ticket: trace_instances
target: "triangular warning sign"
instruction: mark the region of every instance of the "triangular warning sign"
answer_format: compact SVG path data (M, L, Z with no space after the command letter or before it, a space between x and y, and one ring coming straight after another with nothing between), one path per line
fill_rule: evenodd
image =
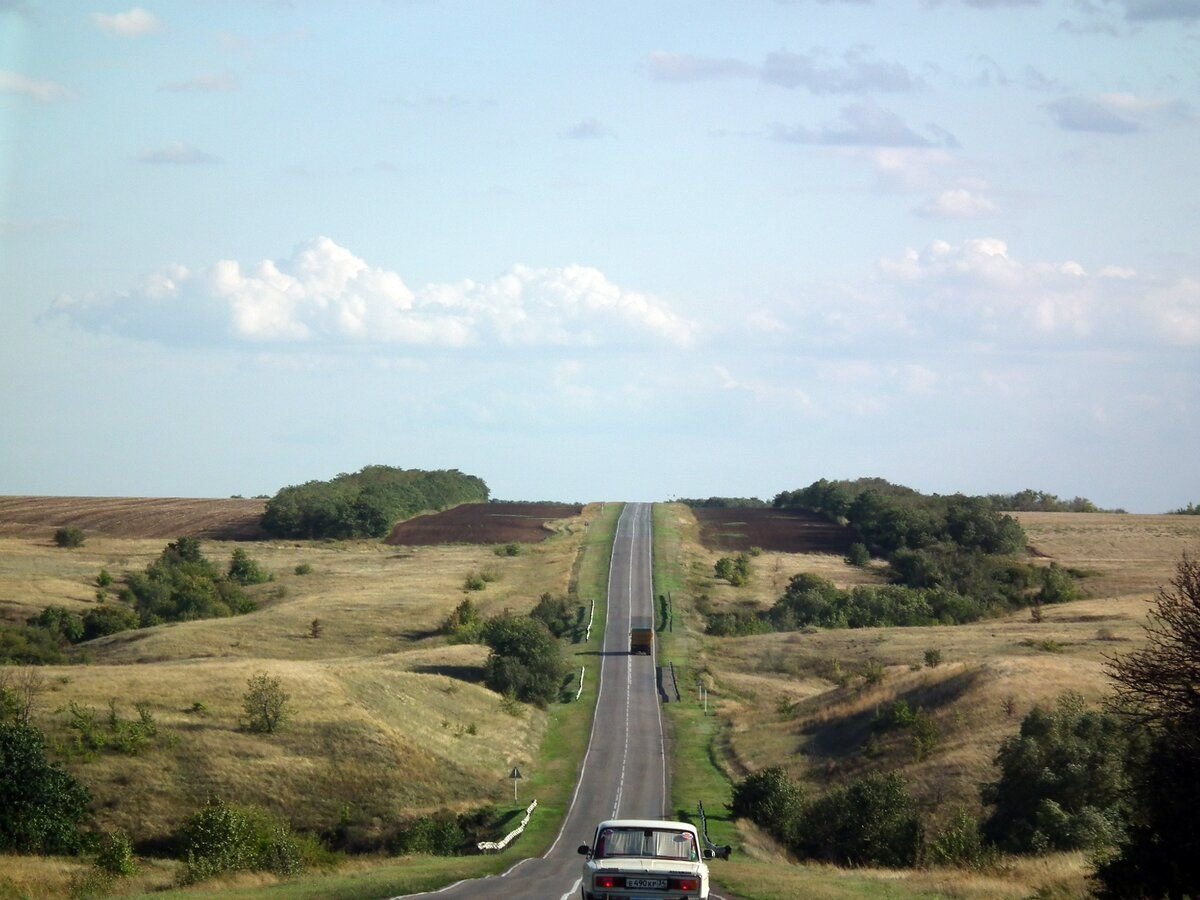
M512 779L519 779L523 778L518 768L514 766L511 773L509 777Z

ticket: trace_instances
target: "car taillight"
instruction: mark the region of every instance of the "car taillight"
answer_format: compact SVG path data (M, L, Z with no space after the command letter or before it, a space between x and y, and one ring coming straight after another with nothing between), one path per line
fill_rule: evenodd
M594 885L597 888L615 888L618 886L617 882L617 878L609 875L596 875Z
M694 891L699 890L700 884L698 879L692 878L677 878L671 880L669 888L688 891Z

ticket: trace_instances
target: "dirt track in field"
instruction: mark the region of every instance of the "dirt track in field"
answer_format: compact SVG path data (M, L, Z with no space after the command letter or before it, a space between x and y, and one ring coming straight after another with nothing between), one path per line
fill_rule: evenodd
M845 554L854 539L851 530L809 513L768 508L694 508L693 512L700 526L700 542L709 550L745 551L755 547L763 550L796 553L822 553Z
M58 527L78 527L87 535L134 538L175 538L183 536L222 540L252 540L264 537L259 524L265 508L265 500L233 499L56 497L33 496L2 496L0 500L0 536L45 536L48 540Z
M582 511L582 506L569 504L501 503L474 503L461 505L439 513L420 516L397 524L385 542L394 545L431 545L453 543L538 543L555 533L546 523L579 515Z

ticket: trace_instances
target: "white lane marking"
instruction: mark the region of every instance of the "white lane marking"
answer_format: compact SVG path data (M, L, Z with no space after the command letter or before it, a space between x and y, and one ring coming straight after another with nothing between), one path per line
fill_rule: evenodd
M608 660L607 656L609 633L608 625L611 620L612 578L612 567L617 551L621 529L621 521L624 517L624 508L618 521L610 554L609 579L606 589L605 629L601 649L601 658L598 688L589 740L569 807L563 819L563 823L558 834L549 849L543 855L542 859L548 858L555 849L563 836L576 803L586 772L596 733L596 727L605 680L605 672Z
M561 896L560 900L567 900L574 895L576 891L580 888L582 881L582 877L579 877L571 888Z

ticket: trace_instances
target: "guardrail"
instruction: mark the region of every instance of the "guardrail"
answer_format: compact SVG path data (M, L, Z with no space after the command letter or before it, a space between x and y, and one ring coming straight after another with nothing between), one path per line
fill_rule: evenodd
M590 608L588 624L585 630L585 636L584 641L587 642L590 638L590 634L593 624L595 604L595 599L593 598L590 602Z
M584 675L586 671L586 666L582 666L579 678L579 687L575 696L575 700L578 701L582 692L584 684Z
M732 848L729 846L720 846L716 845L710 840L707 830L707 821L702 801L697 801L697 809L701 824L701 833L705 844L708 850L712 852L717 858L728 859L731 853Z
M670 669L672 684L675 695L676 702L681 702L681 694L677 683L676 672L673 661L668 663Z
M519 826L508 834L500 842L477 842L477 848L484 853L497 851L505 849L507 845L524 831L531 817L533 811L538 805L536 798L526 810L526 813Z

